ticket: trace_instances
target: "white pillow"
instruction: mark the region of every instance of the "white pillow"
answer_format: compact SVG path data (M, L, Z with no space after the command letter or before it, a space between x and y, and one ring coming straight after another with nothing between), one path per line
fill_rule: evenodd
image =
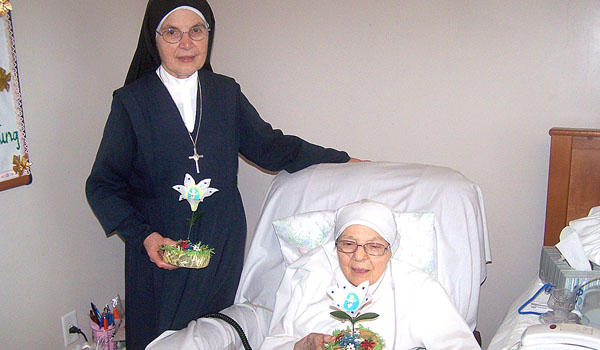
M274 221L273 225L286 265L290 265L306 252L322 244L329 232L333 229L335 222L335 211L315 211L295 215ZM394 213L396 220L398 231L401 237L399 249L397 257L428 273L433 277L437 277L437 255L433 213Z

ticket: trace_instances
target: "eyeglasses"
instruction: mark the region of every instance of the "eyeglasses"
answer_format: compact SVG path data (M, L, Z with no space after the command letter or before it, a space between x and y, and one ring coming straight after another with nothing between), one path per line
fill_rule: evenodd
M338 240L335 244L338 251L345 253L355 253L358 247L362 246L366 253L371 256L380 256L384 255L389 248L389 245L387 246L377 243L366 243L361 245L354 241L348 240Z
M189 31L183 32L176 28L170 27L161 32L157 31L155 32L162 37L165 42L173 44L178 43L183 39L183 34L187 33L191 40L196 41L200 41L205 39L208 37L210 29L202 25L198 25L189 29Z

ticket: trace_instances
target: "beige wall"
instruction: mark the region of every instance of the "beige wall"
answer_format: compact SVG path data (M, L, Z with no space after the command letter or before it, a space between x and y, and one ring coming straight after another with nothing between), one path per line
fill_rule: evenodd
M217 34L212 61L216 71L235 77L263 117L274 126L317 143L346 150L352 155L365 159L438 164L455 168L481 186L486 204L493 256L481 297L480 328L487 345L511 301L535 275L542 242L549 145L548 129L557 126L600 128L600 3L596 1L415 1L212 0L217 20ZM85 323L90 299L102 303L117 293L124 294L121 240L115 237L105 239L83 196L83 184L91 166L109 108L111 91L122 84L136 42L146 0L45 0L12 1L26 126L34 180L32 185L0 192L2 215L0 274L3 284L0 290L0 341L6 349L36 348L63 349L59 317L76 308L80 324ZM254 227L270 177L242 163L239 177L250 229Z

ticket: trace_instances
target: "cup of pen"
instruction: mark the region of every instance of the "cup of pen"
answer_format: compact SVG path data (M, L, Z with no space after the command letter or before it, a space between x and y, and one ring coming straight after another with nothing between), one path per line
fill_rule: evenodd
M116 344L113 339L115 332L115 325L110 325L105 329L101 327L94 321L90 320L90 326L92 330L92 338L95 344L97 344L97 349L108 350L116 350Z

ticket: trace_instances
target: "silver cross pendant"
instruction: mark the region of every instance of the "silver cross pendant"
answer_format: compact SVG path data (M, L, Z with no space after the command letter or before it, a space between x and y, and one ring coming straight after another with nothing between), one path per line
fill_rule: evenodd
M198 161L202 158L204 158L204 155L199 155L197 152L196 148L194 146L194 154L188 157L188 159L193 160L195 161L196 171L199 175L199 168Z

